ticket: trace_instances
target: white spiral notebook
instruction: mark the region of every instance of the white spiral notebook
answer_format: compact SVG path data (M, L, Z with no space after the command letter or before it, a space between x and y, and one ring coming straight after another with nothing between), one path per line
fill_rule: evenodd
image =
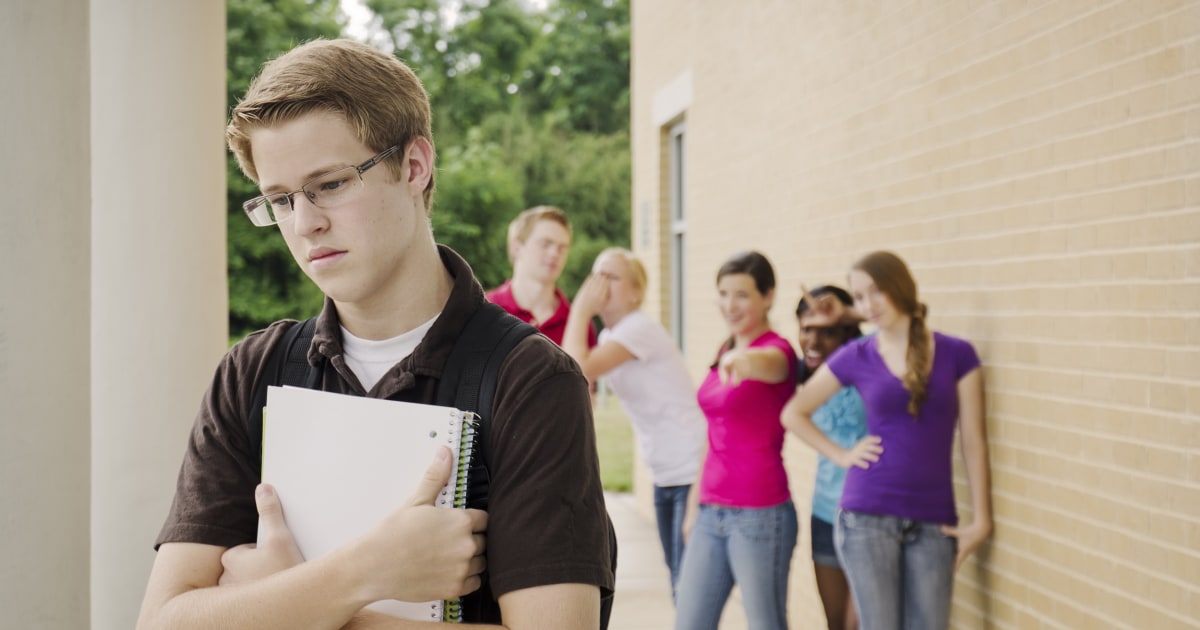
M451 477L436 501L440 507L465 508L467 474L475 446L476 415L448 407L392 401L331 393L301 388L269 386L263 429L262 480L276 487L286 521L305 559L314 559L363 534L406 501L440 446L445 445L458 457ZM438 621L461 621L460 601L407 602L384 600L368 606L373 610L405 618Z

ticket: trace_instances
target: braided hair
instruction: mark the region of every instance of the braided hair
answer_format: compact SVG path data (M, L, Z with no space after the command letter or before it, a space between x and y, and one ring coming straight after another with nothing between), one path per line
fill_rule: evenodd
M870 276L879 290L886 295L896 309L910 318L905 374L901 380L910 397L907 410L916 419L927 396L927 389L932 358L930 347L929 330L926 324L928 307L919 301L915 281L905 262L899 256L887 251L877 251L866 255L855 263L852 268Z

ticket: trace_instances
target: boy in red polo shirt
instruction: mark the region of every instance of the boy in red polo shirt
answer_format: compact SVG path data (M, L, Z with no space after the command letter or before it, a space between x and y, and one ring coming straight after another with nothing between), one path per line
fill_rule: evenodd
M518 318L535 326L548 338L561 346L571 305L557 284L566 262L572 237L570 223L564 211L554 206L537 206L525 210L513 220L509 227L507 245L509 258L513 266L513 277L487 293L487 298ZM596 333L589 323L589 347L596 345Z

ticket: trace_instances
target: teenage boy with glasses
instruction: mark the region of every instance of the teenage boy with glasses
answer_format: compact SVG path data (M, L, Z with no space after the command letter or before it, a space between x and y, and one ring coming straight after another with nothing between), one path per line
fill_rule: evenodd
M307 563L298 555L272 489L258 485L258 453L252 453L246 429L257 381L273 348L295 322L283 320L247 337L226 354L203 400L183 462L173 505L157 542L158 552L138 622L138 628L419 628L427 625L361 610L368 602L388 598L418 601L459 596L483 586L499 603L465 621L520 629L598 628L601 592L613 589L607 526L586 382L573 361L542 336L530 334L511 351L500 370L489 429L489 511L433 509L432 500L450 473L448 458L435 460L414 497L361 538ZM435 163L427 95L410 69L393 57L361 44L342 40L309 42L267 64L234 110L226 137L242 168L264 193L243 206L255 225L276 225L299 266L327 295L307 357L324 366L319 388L327 391L413 402L432 402L450 349L469 318L485 303L483 291L461 256L434 242L429 219ZM252 546L261 519L263 546ZM481 555L486 527L486 573Z

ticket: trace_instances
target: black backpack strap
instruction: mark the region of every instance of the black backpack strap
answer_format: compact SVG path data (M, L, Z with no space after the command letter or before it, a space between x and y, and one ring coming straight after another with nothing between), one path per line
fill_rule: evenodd
M250 442L251 452L258 454L254 465L260 468L263 428L263 410L266 403L268 387L272 385L291 385L314 389L319 385L321 370L319 366L311 366L306 359L315 331L316 316L290 327L271 351L263 371L256 384L254 399L246 427Z
M474 412L480 417L479 430L480 438L469 475L467 507L486 510L490 481L487 463L491 414L500 368L510 351L523 339L536 331L534 327L518 319L493 303L485 303L466 324L448 358L437 391L437 404ZM463 611L472 619L499 619L499 611L486 578L482 588L462 598ZM601 598L601 630L608 628L613 603L612 594L608 593ZM617 543L611 520L606 516L613 573L616 569Z
M500 368L509 353L522 339L536 332L535 328L511 315L498 306L489 302L481 306L470 318L456 341L444 367L436 393L437 404L473 412L479 416L478 442L468 485L467 506L486 510L490 481L487 464L492 406Z
M473 412L479 416L475 454L468 472L467 507L487 510L490 479L488 461L489 427L492 416L492 404L501 365L514 346L536 329L489 302L482 305L470 318L459 335L443 369L436 396L437 404ZM481 588L460 599L465 619L500 622L500 612L485 571Z

